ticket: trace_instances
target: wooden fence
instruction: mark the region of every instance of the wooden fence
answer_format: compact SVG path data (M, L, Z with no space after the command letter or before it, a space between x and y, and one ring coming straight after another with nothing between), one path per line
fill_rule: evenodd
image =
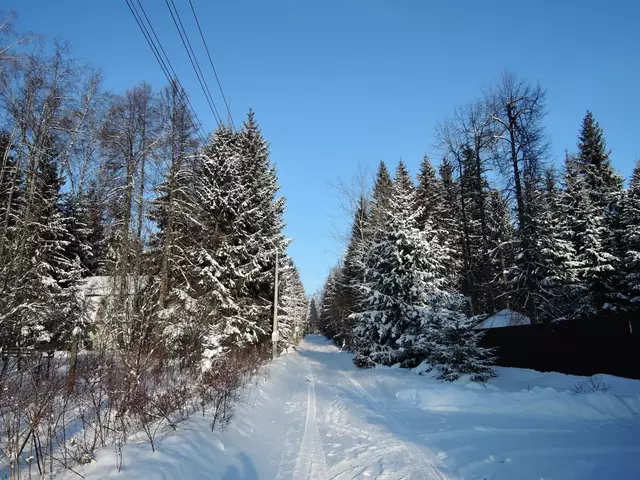
M607 374L640 379L640 314L621 314L607 318L561 322L553 324L539 324L487 329L480 343L485 347L495 348L496 362L498 366L527 368L542 371L553 371L570 374L582 375Z

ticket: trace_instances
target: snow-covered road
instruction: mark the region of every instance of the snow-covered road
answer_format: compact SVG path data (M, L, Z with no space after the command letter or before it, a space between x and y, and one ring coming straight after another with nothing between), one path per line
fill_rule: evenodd
M289 367L297 372L298 382L302 379L307 383L307 397L296 399L295 414L286 415L286 445L290 446L286 454L281 457L276 478L297 480L314 479L349 480L359 478L374 478L394 480L415 478L437 480L450 478L437 456L425 444L414 442L414 434L389 407L377 399L376 392L372 393L356 378L351 356L340 352L332 345L320 337L308 337L300 346L298 352L289 358ZM301 439L298 428L303 422L304 427ZM303 421L300 417L299 412L307 412ZM300 402L306 402L306 410Z
M580 377L512 369L500 369L501 377L484 386L462 381L450 385L400 369L357 370L352 364L352 355L340 351L323 337L307 336L296 351L281 357L269 367L269 375L249 387L232 423L225 432L211 432L206 418L192 418L162 438L154 455L146 444L124 446L125 468L118 475L113 451L100 452L96 463L81 470L85 478L270 480L433 479L464 479L475 480L640 478L640 421L640 382L605 376L614 393L572 394L570 388ZM66 478L79 478L70 473Z

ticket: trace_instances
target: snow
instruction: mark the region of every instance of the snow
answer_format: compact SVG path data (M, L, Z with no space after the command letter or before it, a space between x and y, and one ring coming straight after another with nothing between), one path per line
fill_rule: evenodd
M531 323L528 317L520 313L508 309L504 309L489 317L475 327L475 328L480 329L496 328L509 326L528 325Z
M155 454L145 442L123 445L124 468L117 474L115 448L100 451L93 464L76 469L89 480L108 478L153 479L293 479L391 479L483 479L504 480L531 479L640 479L640 462L633 460L640 451L640 381L603 375L598 378L609 387L607 392L572 393L575 383L588 381L585 377L498 367L499 376L485 385L474 383L464 377L452 383L442 383L429 374L416 376L415 371L385 367L361 371L352 366L353 355L340 351L321 336L307 336L296 350L282 356L270 366L268 378L260 378L246 390L233 422L224 432L210 431L208 418L194 417L160 437ZM63 479L79 478L70 471Z
M640 413L640 396L630 397L619 397L602 392L595 392L578 395L568 391L558 391L550 387L533 386L529 389L516 392L506 392L492 385L483 388L474 383L469 383L461 386L457 385L438 386L438 388L409 388L398 391L397 398L424 410L437 412L444 411L514 415L528 415L532 416L604 420L622 418L632 419Z
M111 294L113 287L111 276L91 276L81 280L81 284L80 289L89 297L105 297ZM138 290L145 287L149 280L149 277L144 275L137 277L132 275L128 276L127 283L130 294L134 294Z

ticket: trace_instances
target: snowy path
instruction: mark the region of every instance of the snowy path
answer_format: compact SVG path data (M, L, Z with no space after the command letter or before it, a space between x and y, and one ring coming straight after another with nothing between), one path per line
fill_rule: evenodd
M307 409L306 419L304 433L301 448L296 463L293 475L293 480L302 480L310 478L314 478L323 479L327 477L327 467L316 419L316 402L315 385L316 379L314 374L310 372L306 380L309 384L308 388Z
M146 479L303 480L463 480L565 479L640 478L640 421L640 381L606 378L618 395L603 393L575 396L569 390L578 377L513 369L500 369L501 376L485 387L463 382L447 385L402 369L357 370L353 365L351 355L340 351L321 336L308 336L295 352L283 356L270 366L268 377L250 386L233 422L224 433L210 431L207 418L193 418L159 440L157 453L151 454L148 444L127 445L123 450L126 465L121 473L116 472L113 450L100 452L96 463L81 470L88 480L108 478ZM64 480L79 477L69 473Z
M314 479L348 480L362 477L394 480L416 478L428 480L437 480L450 478L439 471L437 457L426 448L403 439L394 432L403 432L399 423L387 409L374 398L353 375L354 369L350 356L342 353L323 339L311 338L302 343L296 354L309 372L306 379L309 384L306 421L303 439L293 474L293 480ZM325 455L316 415L322 413L321 426L324 433L324 444L329 452ZM316 388L320 390L320 396L316 395ZM346 422L344 415L350 415Z

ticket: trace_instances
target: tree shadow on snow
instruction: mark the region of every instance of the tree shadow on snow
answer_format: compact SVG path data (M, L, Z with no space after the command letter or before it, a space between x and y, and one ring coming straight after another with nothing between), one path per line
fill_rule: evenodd
M251 459L244 453L240 453L239 458L241 466L240 470L237 466L232 466L228 468L223 477L222 476L223 480L259 480L259 477Z

